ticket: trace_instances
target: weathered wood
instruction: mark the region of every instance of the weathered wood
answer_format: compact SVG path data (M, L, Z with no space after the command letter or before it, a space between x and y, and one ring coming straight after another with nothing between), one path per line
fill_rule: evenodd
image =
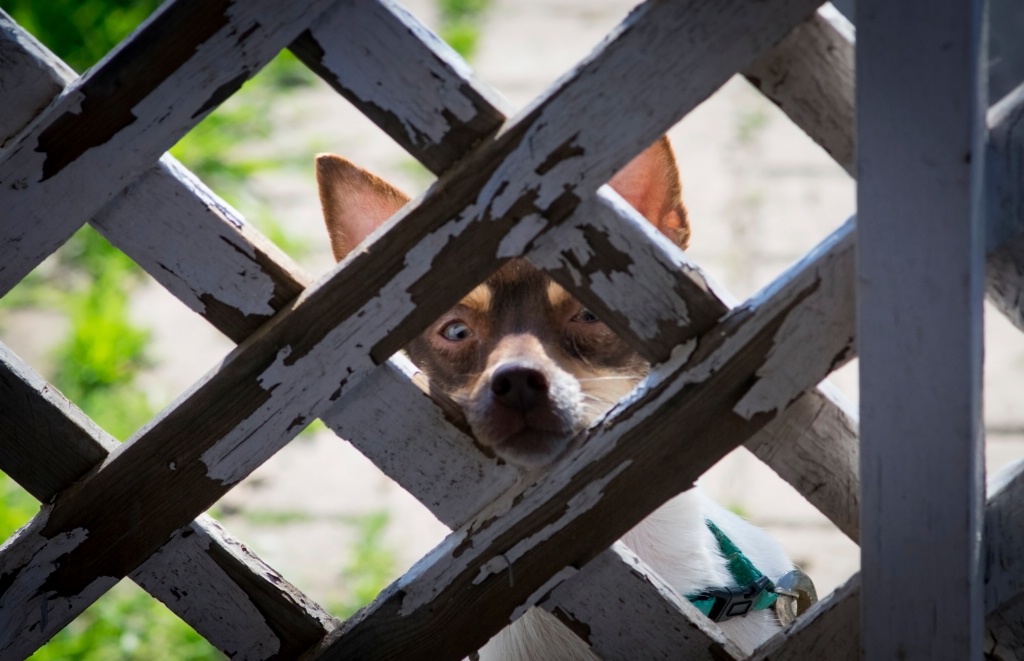
M607 188L593 202L589 202L570 219L551 231L528 255L574 293L624 337L630 337L647 347L647 356L654 361L666 360L672 348L704 333L728 310L728 295L714 291L703 273ZM852 540L859 539L858 443L855 416L847 411L852 408L834 389L820 387L809 391L790 405L788 411L754 436L746 445L825 514Z
M743 659L746 655L687 600L681 597L623 543L617 542L585 565L572 579L563 582L537 604L560 619L606 661L638 659L668 659L707 660ZM605 590L593 590L593 585L601 585Z
M984 608L986 613L984 650L988 658L1008 661L1019 658L1024 651L1024 573L1024 564L1020 560L1019 544L1024 523L1024 462L1019 462L1002 470L990 483L991 493L985 508L984 544L985 580ZM753 659L779 659L842 658L847 651L852 651L855 658L861 658L860 601L860 577L858 573L788 629L769 640L754 653Z
M318 640L338 623L334 618L291 586L287 581L231 537L209 517L203 516L173 535L165 545L130 575L133 580L162 602L217 647L235 659L257 659L294 656ZM120 444L93 424L90 419L0 343L0 469L44 503L100 465ZM23 634L35 647L45 642L57 629L46 628Z
M10 588L0 595L0 602L12 615L2 643L16 647L19 631L37 625L44 614L57 627L110 586L102 577L124 576L157 548L169 532L184 525L293 437L304 425L395 350L505 258L517 254L549 221L559 221L633 155L634 144L649 142L728 77L740 61L782 35L808 8L802 1L744 12L744 22L731 21L720 5L687 15L685 5L646 4L630 17L611 40L546 99L493 142L484 144L440 180L414 209L389 222L387 229L402 221L402 232L372 243L247 340L227 362L127 444L99 470L65 492L4 550L2 559L10 568ZM625 102L604 95L610 76L618 81L624 100L646 107L651 124L610 131L607 124ZM66 562L46 572L34 562L53 553L66 554ZM141 514L129 521L115 504L131 498ZM654 88L648 79L686 78L686 85ZM720 57L698 77L691 71L713 51ZM706 22L703 29L690 34L687 18ZM647 68L650 53L660 53L658 68ZM644 74L618 79L621 73L639 68ZM167 489L174 489L180 498L165 499ZM587 159L561 168L562 160Z
M154 553L137 569L128 576L190 624L197 632L233 659L293 659L338 625L339 621L291 584L280 574L257 557L248 546L232 537L215 521L203 514L186 527L176 532L166 544Z
M1020 554L1024 544L1024 460L1005 468L992 479L989 485L989 497L985 512L984 528L985 532L984 561L985 602L989 607L988 612L1024 592L1024 557Z
M435 174L440 174L479 141L493 135L505 120L504 100L478 79L455 52L396 3L389 0L345 0L337 13L316 22L290 46L293 53L343 96L381 127Z
M156 166L147 170L92 219L91 224L117 247L130 256L175 296L237 343L242 341L300 294L312 279L282 251L251 226L235 211L169 155L164 155Z
M1009 94L988 112L989 132L986 147L985 197L987 266L986 292L989 300L1019 328L1024 330L1024 120L1024 84Z
M862 611L863 645L866 658L934 659L938 658L981 659L983 622L980 546L984 491L981 413L983 262L981 196L983 158L980 59L982 1L938 5L922 0L893 3L883 0L859 0L857 5L858 235L858 343L860 360L862 513Z
M5 257L0 266L0 292L6 292L199 121L283 48L332 4L333 0L306 0L295 2L217 0L177 0L164 4L136 32L78 80L0 153L0 208L5 209L5 221L0 228L0 249Z
M827 5L744 72L751 81L853 176L854 96L853 36L848 29L848 22ZM1024 216L1024 123L1019 120L1024 112L1024 86L1010 93L989 110L986 152L986 294L988 299L1019 328L1024 328Z
M776 635L756 650L749 661L804 661L808 659L827 659L831 661L856 661L864 658L862 649L859 622L861 609L860 588L860 574L858 573L817 604L790 627Z
M404 356L398 355L375 371L320 418L341 437L347 439L386 474L394 479L421 502L443 523L453 528L462 525L485 506L513 490L521 478L519 471L511 465L497 460L491 451L477 444L470 435L454 427L452 421L465 426L458 411L445 412L421 387L426 386L416 369ZM402 402L402 417L393 415L395 402Z
M744 76L783 111L849 173L854 175L854 62L853 29L848 20L830 4L826 4L805 22L795 28L774 48L743 70Z
M174 295L238 343L299 293L311 279L282 252L245 222L240 215L166 154L159 163L140 176L90 221L113 244L128 254ZM10 111L0 116L0 142L21 131L32 117L21 110L44 106L75 80L75 75L60 59L4 15L0 14L0 57L6 58L7 66L0 67L0 88L12 90Z
M0 87L3 91L4 101L4 110L0 115L0 149L4 146L9 138L19 132L77 76L72 70L61 62L51 68L40 69L35 63L50 55L47 49L28 33L21 28L0 8Z
M792 270L762 296L729 314L713 332L680 348L672 361L656 368L643 386L598 427L582 434L580 449L517 499L502 517L477 519L452 534L404 577L390 587L369 607L333 632L314 656L318 658L358 658L371 653L377 658L458 658L478 647L518 612L542 599L653 509L688 486L707 468L781 412L785 405L825 375L836 356L848 355L852 328L853 259L852 224L847 224L813 255ZM807 315L848 327L848 333L828 333L829 340L811 340L793 328L805 328ZM797 374L769 367L777 358L790 355L800 346L803 350L802 368ZM429 634L444 626L444 638Z
M602 195L596 203L588 202L528 254L533 261L544 267L608 321L613 328L655 363L666 358L676 345L707 330L729 309L722 296L715 294L704 275L644 223L631 224L623 219L633 213L613 191L611 200ZM425 29L399 8L387 2L353 23L363 28L349 39L330 39L317 30L302 37L316 42L301 48L321 54L319 72L338 89L363 88L368 101L346 90L348 97L412 154L429 166L436 159L415 137L437 131L414 110L398 122L387 108L404 108L407 104L400 93L407 77L437 80L440 88L465 90L479 86L466 73L458 57L434 41L410 45L403 43L403 35L420 35ZM833 393L811 393L794 404L814 426L806 429L780 419L747 445L856 541L859 506L856 424ZM390 53L343 46L366 38L365 33L387 34L393 49L411 52L398 67ZM835 39L827 23L815 20L794 29L799 32L815 31L815 44L831 44ZM494 111L481 106L491 97L486 94L469 99L482 117L507 114L508 107L494 98ZM453 103L439 114L453 117L465 102L460 94L451 102L436 98L430 105ZM608 264L629 264L614 274L615 287L603 273ZM780 87L781 99L792 90L807 89L807 84ZM793 40L787 38L770 52L783 51L782 59ZM838 43L835 48L852 52L852 42ZM852 80L846 80L851 86L846 95L852 116ZM800 51L803 58L814 58L816 51ZM367 71L373 71L372 85L366 88ZM485 129L473 141L487 138ZM359 426L348 425L350 437ZM799 71L814 70L806 63ZM362 8L366 3L356 1L352 5ZM387 471L401 483L404 478ZM328 61L334 69L323 71Z
M41 502L48 502L63 488L81 479L120 444L104 432L74 404L46 382L4 345L0 343L0 469Z
M986 618L984 652L986 661L1019 661L1024 655L1024 594L1019 596Z

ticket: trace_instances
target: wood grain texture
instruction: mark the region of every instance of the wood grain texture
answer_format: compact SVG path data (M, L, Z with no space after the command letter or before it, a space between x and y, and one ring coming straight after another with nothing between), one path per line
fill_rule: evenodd
M35 63L50 56L48 50L27 32L23 30L4 12L0 9L0 85L4 98L4 110L0 115L0 148L5 146L9 138L19 132L57 96L77 76L72 70L61 62L53 67L40 69Z
M296 298L312 280L294 261L245 221L241 215L217 196L169 155L164 155L157 165L147 170L92 218L92 225L118 248L126 253L180 300L237 343L249 336L279 310Z
M860 575L856 574L845 583L815 605L805 615L761 646L750 656L750 661L804 661L810 659L827 659L831 661L856 661L863 658L859 623L861 607L860 590Z
M1019 461L1002 470L993 477L989 485L989 497L985 510L984 528L985 532L984 553L984 591L986 612L990 612L1024 592L1024 560L1020 551L1024 546L1024 462Z
M412 570L384 592L371 606L348 621L313 656L317 658L356 658L372 652L378 658L457 658L477 648L519 611L537 602L655 508L688 486L713 463L769 421L805 389L825 375L834 357L848 354L853 322L852 226L848 225L820 251L759 298L730 313L713 332L681 348L672 361L656 368L644 386L617 407L605 421L582 436L580 449L517 499L503 516L476 519L452 534ZM846 325L850 332L828 334L833 343L808 342L791 328L808 314ZM793 345L805 347L804 369L795 381L789 373L764 368ZM444 638L429 634L438 627L444 627ZM517 577L513 585L507 580L510 572Z
M165 154L155 166L149 169L97 213L90 222L104 236L133 259L180 300L238 343L299 293L311 281L291 259L246 223L239 213L214 194L170 156ZM22 130L32 117L21 112L22 107L44 106L77 78L73 72L57 57L10 20L0 14L0 49L9 64L0 70L0 87L17 90L9 112L0 117L0 142Z
M595 201L586 203L530 251L529 258L549 271L654 363L667 358L674 346L706 331L728 310L728 295L715 291L704 275L644 222L630 223L635 214L608 188ZM795 404L814 425L806 430L779 420L750 442L749 447L808 498L854 540L858 537L859 500L856 425L852 408L831 390L810 394ZM429 126L419 127L419 113L413 112L402 122L392 122L389 113L380 114L379 106L399 108L407 103L400 94L405 77L435 78L445 90L477 87L458 57L447 50L401 44L400 48L415 53L397 67L391 54L341 46L349 40L318 38L316 52L323 52L322 60L340 63L328 81L344 88L348 77L362 78L373 70L375 103L362 103L360 107L406 149L429 165L433 157L412 136L430 133ZM372 10L357 24L396 37L422 34L424 28L398 8L386 2L386 10ZM829 24L819 19L795 28L797 32L819 32L813 43L833 43ZM852 116L852 68L847 77L848 115ZM769 52L787 51L793 39L786 38ZM795 84L780 90L781 98L792 89L807 89L807 85ZM804 49L798 56L813 60L817 51ZM852 43L846 42L836 47L846 52L852 51ZM809 64L803 64L797 74L816 69ZM488 134L481 130L472 141L484 140ZM496 105L494 112L508 113L506 105ZM617 265L609 276L603 273L612 264ZM778 55L774 59L793 59L793 55ZM457 109L448 109L440 114L453 115ZM352 35L354 44L366 36ZM492 112L481 108L480 115L489 116ZM486 93L477 105L485 103L489 97ZM350 436L358 425L348 425Z
M862 627L865 658L932 659L936 658L981 659L983 612L980 548L984 492L981 408L983 333L984 244L981 210L983 166L981 56L982 2L964 2L939 6L924 0L891 3L884 0L859 0L857 7L858 245L858 344L860 361L862 516Z
M607 661L638 659L669 659L708 660L743 659L746 655L726 638L719 628L704 616L686 599L681 597L623 543L617 542L585 565L574 577L561 583L537 604L553 614L590 645L592 650ZM603 590L594 590L595 585L603 586Z
M989 614L986 619L985 626L984 658L988 661L1017 661L1024 656L1024 595L1019 595L995 612Z
M5 221L0 227L0 248L6 257L0 265L0 292L6 292L199 121L283 48L332 4L331 0L305 0L298 2L215 0L176 0L163 5L143 25L84 76L78 79L0 154L0 208L5 209Z
M985 580L984 608L986 614L983 650L986 659L1005 661L1020 658L1024 651L1024 592L1022 588L1024 565L1020 558L1020 532L1024 527L1024 463L1019 462L1002 470L990 483L990 495L985 508L985 534L984 538ZM817 658L862 658L860 576L859 572L790 627L768 641L755 652L751 659L792 659L797 660Z
M1024 84L1009 94L988 112L989 131L985 154L985 195L987 265L986 293L990 301L1019 328L1024 330L1024 120Z
M420 501L443 523L452 528L462 525L488 504L505 497L517 487L522 476L516 468L496 458L493 453L476 443L470 435L451 424L460 415L455 410L448 414L414 382L423 380L416 368L401 354L376 370L320 418L341 437L347 439L385 473ZM402 416L394 416L395 402L402 402Z
M614 192L604 188L597 198L564 223L550 231L550 238L529 253L530 259L547 270L613 327L621 336L634 339L636 347L646 346L646 356L655 362L666 359L672 348L706 332L728 309L728 294L714 289L702 271L636 215ZM746 445L855 541L859 538L858 442L855 409L834 389L824 386L809 391L790 405L789 410L750 440ZM828 329L818 328L819 335ZM799 356L792 363L800 364Z
M209 517L203 516L172 535L168 542L131 574L131 578L229 656L240 659L291 658L318 640L338 623L331 615L304 597L275 571L232 538ZM88 474L120 445L5 347L0 344L0 469L44 503ZM44 626L22 635L16 651L4 649L0 656L25 654L46 642L60 627Z
M104 432L76 406L48 383L4 345L0 343L0 469L41 502L48 502L63 488L81 479L120 444Z
M289 46L298 58L383 129L435 174L440 174L478 142L494 134L504 122L508 110L502 97L490 90L452 49L401 7L390 0L344 0L338 12L315 23Z
M811 17L792 31L775 48L756 60L743 71L744 76L828 153L851 175L855 175L854 86L854 56L853 29L848 20L830 4L825 4Z
M124 576L160 545L168 533L186 524L262 462L376 365L384 360L504 259L515 254L544 227L543 216L554 222L570 214L582 194L590 193L631 157L632 145L651 140L727 78L735 61L766 46L806 11L806 4L795 2L770 8L755 5L741 24L711 13L733 29L687 31L684 7L652 4L635 11L612 40L531 112L491 143L486 143L441 179L402 221L404 231L391 242L377 240L365 251L352 255L340 268L249 338L227 362L125 445L102 468L59 496L52 509L4 549L2 560L9 563L12 585L0 598L13 617L4 633L12 637L46 617L67 621L110 584L93 578ZM608 80L648 59L636 53L665 50L665 69L645 72L650 76L681 74L712 50L720 55L722 39L735 46L719 67L708 67L687 85L655 90L641 76L631 77L622 98L649 105L651 125L610 133L603 124L622 102L603 95ZM40 571L35 561L54 552L68 555L67 563L50 571ZM141 515L129 521L114 504L130 498ZM560 162L585 156L590 168L559 167ZM170 500L163 496L170 488L182 496ZM596 120L581 127L581 113Z

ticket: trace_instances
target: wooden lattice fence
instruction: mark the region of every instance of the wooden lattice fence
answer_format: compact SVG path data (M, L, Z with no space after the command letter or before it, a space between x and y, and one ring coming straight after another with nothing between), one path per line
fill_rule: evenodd
M649 228L602 182L740 70L847 169L854 173L853 36L831 10L809 0L650 1L638 7L595 53L533 105L514 119L446 47L391 2L368 0L171 0L102 62L79 79L5 16L0 44L0 242L0 287L5 293L88 221L182 301L240 344L230 358L125 444L117 445L6 348L0 357L0 468L47 505L0 550L0 658L27 656L125 575L130 577L227 654L241 658L462 658L530 604L550 609L606 658L738 658L741 653L616 539L736 446L744 443L856 542L861 519L858 441L854 418L816 383L855 355L855 224L851 220L757 297L731 311L687 258ZM589 435L581 453L532 486L519 485L515 470L484 454L417 385L413 369L394 353L507 258L522 255L547 270L657 366L643 388ZM387 234L316 283L306 282L291 261L163 152L283 48L288 47L440 178L435 186L391 221ZM319 416L456 531L360 615L342 623L303 596L201 512ZM916 599L962 597L988 619L990 652L1007 655L1022 649L1022 485L1019 474L1009 474L984 508L983 574L954 586L921 586ZM1021 327L1023 323L1021 90L990 113L986 149L988 294ZM845 658L861 656L860 580L855 577L756 653L753 658ZM865 613L865 628L901 609L897 605ZM401 399L402 420L379 412ZM510 503L502 515L488 514L488 503Z

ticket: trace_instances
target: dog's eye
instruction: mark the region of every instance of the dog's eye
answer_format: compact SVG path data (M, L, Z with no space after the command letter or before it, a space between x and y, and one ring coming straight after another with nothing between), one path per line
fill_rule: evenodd
M571 319L574 321L585 323L591 323L598 322L600 318L588 309L584 308Z
M453 321L442 328L440 332L441 336L450 341L457 342L470 338L473 334L468 325L461 321Z

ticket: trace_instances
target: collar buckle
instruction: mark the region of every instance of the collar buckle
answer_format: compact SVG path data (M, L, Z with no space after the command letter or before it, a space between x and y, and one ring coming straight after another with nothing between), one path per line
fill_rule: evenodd
M762 575L752 583L742 586L727 587L727 586L708 588L704 590L698 595L694 595L691 600L714 599L707 617L716 622L721 622L736 617L745 615L755 608L764 593L773 591L773 584L766 576Z

